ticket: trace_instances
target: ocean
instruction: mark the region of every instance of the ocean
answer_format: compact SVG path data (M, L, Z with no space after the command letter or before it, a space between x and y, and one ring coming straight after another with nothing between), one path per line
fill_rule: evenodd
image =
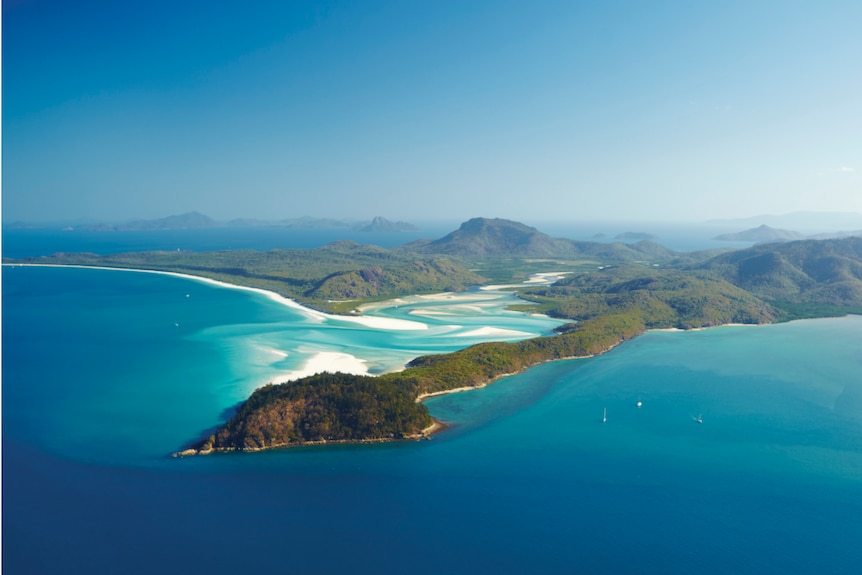
M446 351L486 339L516 339L549 332L557 321L508 312L505 292L477 291L451 296L402 298L369 311L381 327L308 313L254 293L166 275L116 271L4 266L2 335L3 563L4 573L230 573L263 570L279 573L859 573L862 551L862 317L812 320L760 327L725 327L693 332L650 332L599 357L549 363L475 391L437 397L426 402L432 414L452 426L431 441L309 447L172 459L171 454L222 422L255 386L300 372L311 362L331 362L371 374L386 371L418 354Z

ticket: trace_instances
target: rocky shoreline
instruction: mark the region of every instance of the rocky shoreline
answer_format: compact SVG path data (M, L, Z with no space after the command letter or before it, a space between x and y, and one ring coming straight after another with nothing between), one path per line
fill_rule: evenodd
M308 441L295 441L278 443L257 448L228 448L212 447L208 440L199 448L190 448L172 453L170 457L179 458L200 455L208 455L216 453L251 453L275 449L320 445L351 444L363 444L386 443L411 440L415 441L424 440L431 440L432 436L443 431L450 426L444 422L433 418L433 424L417 433L401 437L340 440L330 440L324 439Z

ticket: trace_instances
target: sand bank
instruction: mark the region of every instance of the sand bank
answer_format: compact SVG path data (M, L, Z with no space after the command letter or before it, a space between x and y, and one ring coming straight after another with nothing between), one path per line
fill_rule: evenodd
M541 285L550 285L574 272L543 272L529 275L527 280L523 282L515 284L502 284L483 286L478 289L485 291L495 291L503 289L509 289L523 287L531 287Z
M273 383L282 383L295 380L325 372L332 373L338 372L356 375L368 375L367 362L347 353L335 352L317 352L303 364L300 369L287 371L280 373L271 379Z
M453 337L499 337L503 338L520 337L529 337L534 336L534 334L521 331L487 326L458 334L453 334Z

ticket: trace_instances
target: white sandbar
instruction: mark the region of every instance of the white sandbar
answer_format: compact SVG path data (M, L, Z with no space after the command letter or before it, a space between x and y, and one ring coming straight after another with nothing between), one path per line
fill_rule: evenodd
M567 275L573 272L543 272L532 274L524 282L516 284L502 284L482 286L478 289L485 291L493 291L516 288L527 286L550 285Z
M528 337L532 335L531 333L487 326L458 334L453 334L453 337L501 337L505 338L514 337Z
M272 378L273 382L280 383L314 375L325 372L332 373L337 372L358 375L368 375L367 362L347 353L335 352L317 352L303 364L300 369L283 372Z

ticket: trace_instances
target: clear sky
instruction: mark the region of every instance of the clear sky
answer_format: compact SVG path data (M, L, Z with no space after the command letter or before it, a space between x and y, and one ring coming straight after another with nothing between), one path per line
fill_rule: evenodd
M862 4L859 0L583 1L360 0L348 2L254 1L3 0L2 220L113 219L158 217L195 210L221 220L242 217L275 219L305 216L365 219L378 215L400 220L461 219L479 215L532 221L602 219L690 221L809 210L862 212Z

